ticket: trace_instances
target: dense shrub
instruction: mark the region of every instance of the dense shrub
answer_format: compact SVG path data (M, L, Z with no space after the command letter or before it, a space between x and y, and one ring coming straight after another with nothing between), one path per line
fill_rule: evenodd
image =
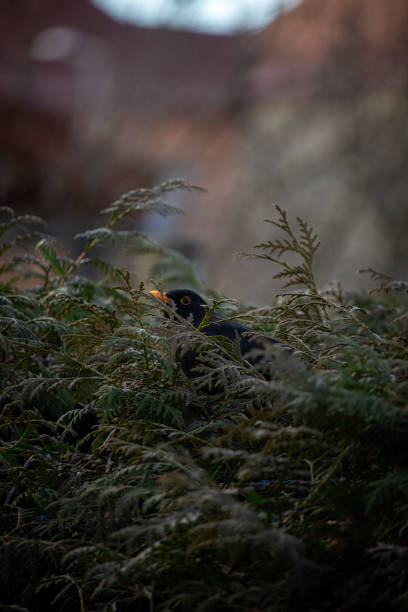
M285 292L270 306L241 305L216 295L196 278L193 266L177 253L125 227L130 214L153 209L164 216L178 211L163 200L169 190L196 188L183 181L173 179L152 190L141 189L125 195L107 209L107 226L83 233L84 249L75 260L60 254L35 217L17 217L3 208L0 314L1 330L0 468L2 491L0 599L2 609L38 611L230 610L245 611L406 609L408 605L408 334L407 285L369 271L379 286L373 294L345 294L338 286L319 292L311 268L318 245L314 232L300 218L294 231L281 208L271 222L280 229L281 237L257 246L250 256L270 259L273 277L285 280ZM213 307L275 337L293 350L268 355L268 367L246 363L231 343L207 337L188 322L163 313L163 305L124 271L98 256L98 248L105 243L139 254L153 253L156 257L153 273L158 287L191 286L213 298ZM174 358L179 345L200 347L207 356L196 381L185 378Z

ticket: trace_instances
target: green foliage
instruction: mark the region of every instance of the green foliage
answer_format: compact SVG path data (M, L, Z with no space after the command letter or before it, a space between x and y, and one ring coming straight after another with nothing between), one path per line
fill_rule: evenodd
M215 296L207 316L216 308L225 318L242 319L260 333L272 333L293 351L272 350L255 366L242 359L236 345L222 338L208 337L132 281L130 275L94 253L105 242L138 254L155 253L155 287L184 284L205 291L191 264L180 255L135 231L117 228L132 214L151 209L165 216L178 211L164 200L166 192L195 187L176 179L153 189L132 190L107 209L107 226L83 232L84 249L76 259L61 255L54 240L29 228L35 217L15 217L8 208L1 228L2 252L0 311L0 468L2 513L0 609L38 611L228 610L258 611L406 609L408 598L407 545L408 523L408 375L408 321L406 285L370 271L380 285L376 294L344 294L339 287L319 291L312 270L318 244L314 231L300 218L295 232L282 209L271 223L282 235L256 247L254 257L270 260L287 290L270 306L242 310L237 303ZM201 352L200 377L186 379L175 358L181 347ZM93 281L85 276L89 264L101 275Z

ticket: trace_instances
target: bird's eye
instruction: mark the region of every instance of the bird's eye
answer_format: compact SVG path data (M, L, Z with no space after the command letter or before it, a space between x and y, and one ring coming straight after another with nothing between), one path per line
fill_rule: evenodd
M185 306L189 305L191 302L191 298L188 296L184 296L180 299L180 303Z

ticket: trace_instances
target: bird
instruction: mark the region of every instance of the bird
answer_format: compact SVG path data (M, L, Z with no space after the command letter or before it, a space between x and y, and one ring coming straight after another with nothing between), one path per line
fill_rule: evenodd
M226 320L215 312L211 312L208 317L208 322L204 320L210 305L195 291L188 289L174 289L167 292L160 292L155 290L150 292L155 297L174 309L177 315L191 322L194 327L198 328L204 321L204 325L199 330L207 336L222 336L233 342L238 342L241 356L253 366L264 360L265 355L272 355L272 347L281 344L274 338L264 336L249 327L232 320ZM193 348L177 349L176 358L187 377L191 379L198 376L196 368L202 365L202 361L197 360L198 354Z

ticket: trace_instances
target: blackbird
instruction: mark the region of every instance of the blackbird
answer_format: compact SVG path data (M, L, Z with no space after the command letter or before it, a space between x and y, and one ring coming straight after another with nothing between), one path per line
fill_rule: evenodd
M213 311L204 326L200 328L201 332L208 336L223 336L234 342L239 341L240 353L250 364L254 365L262 361L265 354L271 346L280 344L276 339L262 336L252 329L235 321L225 320ZM186 289L175 289L168 292L151 291L151 293L157 298L173 307L178 315L191 322L196 329L202 322L209 306L205 300L196 292ZM203 363L197 360L198 353L194 349L179 350L176 355L183 371L191 379L198 375L195 369Z

